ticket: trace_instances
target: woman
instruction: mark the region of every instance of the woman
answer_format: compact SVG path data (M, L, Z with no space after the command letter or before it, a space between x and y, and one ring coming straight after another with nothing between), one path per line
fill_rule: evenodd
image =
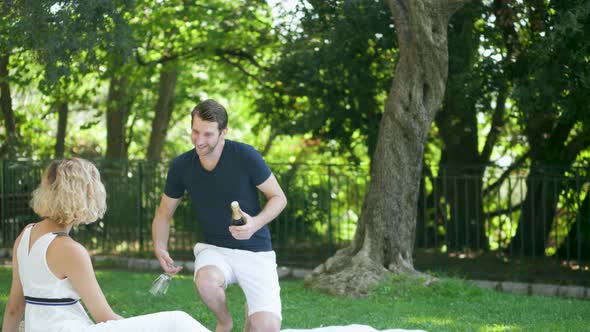
M89 255L85 248L67 235L73 226L91 223L102 217L106 210L106 193L98 171L94 165L83 159L75 158L55 161L46 169L40 185L33 193L31 205L36 214L44 218L41 222L27 226L15 241L13 252L13 275L11 289L4 316L2 331L9 332L16 331L25 312L25 332L47 331L80 331L84 332L105 331L209 331L185 312L178 311L164 312L124 319L112 311L96 279ZM84 303L96 324L92 323L80 302Z

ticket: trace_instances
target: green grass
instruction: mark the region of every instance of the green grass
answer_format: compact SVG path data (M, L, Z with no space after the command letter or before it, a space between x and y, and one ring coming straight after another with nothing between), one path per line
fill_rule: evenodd
M420 329L431 331L590 331L590 301L504 294L477 288L458 280L446 279L429 287L420 286L417 281L396 277L376 288L370 297L358 299L333 297L305 288L301 281L281 281L283 308L283 328L309 328L332 325L367 324L379 329L393 328ZM215 327L215 319L197 297L190 276L180 276L174 279L166 296L157 298L146 292L158 274L136 273L113 271L98 271L97 275L100 283L115 311L125 317L167 310L185 310L211 329ZM244 298L240 289L234 285L228 289L229 306L235 321L235 331L241 331L244 319ZM10 268L0 268L0 313L3 313L10 285Z

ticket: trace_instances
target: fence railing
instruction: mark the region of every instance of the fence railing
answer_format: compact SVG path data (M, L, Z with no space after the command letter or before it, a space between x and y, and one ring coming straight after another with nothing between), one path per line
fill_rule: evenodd
M442 254L465 253L496 253L509 257L548 257L579 264L590 259L590 177L588 169L535 168L511 170L487 166L463 168L439 167L425 170L420 192L415 244L417 250L425 249ZM287 208L270 226L274 245L280 263L311 267L323 261L351 241L355 233L369 179L368 170L363 167L344 165L270 164L289 200ZM103 220L73 230L71 235L95 252L152 256L151 222L163 191L168 163L140 161L118 162L95 160L106 186L108 210ZM0 169L0 247L10 248L25 224L39 220L29 208L30 193L38 185L45 163L36 161L2 161ZM169 248L179 257L190 259L194 243L200 240L200 230L188 199L184 199L174 216L171 232Z

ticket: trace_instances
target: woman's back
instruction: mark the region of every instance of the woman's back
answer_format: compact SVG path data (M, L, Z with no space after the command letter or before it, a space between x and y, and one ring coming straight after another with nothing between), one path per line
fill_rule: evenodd
M17 250L18 265L20 278L26 302L25 317L25 328L26 332L58 330L63 327L86 326L92 323L79 301L80 297L67 278L60 279L51 271L47 261L47 252L50 245L55 238L61 234L57 233L46 233L41 235L31 244L31 234L34 227L27 227L24 231Z

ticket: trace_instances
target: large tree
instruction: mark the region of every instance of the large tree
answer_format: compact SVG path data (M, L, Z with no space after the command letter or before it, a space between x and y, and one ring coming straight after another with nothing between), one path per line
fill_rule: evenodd
M317 146L321 150L329 150L357 162L374 153L384 100L390 87L397 53L390 12L385 2L364 1L308 0L301 2L289 16L301 17L299 24L294 25L289 21L277 27L283 41L279 59L268 72L265 79L269 83L278 82L273 89L265 89L256 103L257 111L263 114L258 127L271 126L278 135L296 135L305 134L322 143Z
M566 182L562 180L578 159L581 153L590 147L590 109L587 99L590 89L590 63L588 56L590 49L589 39L585 37L590 33L590 3L584 0L552 1L531 0L523 3L524 10L529 13L529 18L520 32L528 37L528 43L521 51L515 63L520 73L516 83L514 95L520 110L519 118L530 147L530 170L526 181L527 189L516 234L511 243L511 251L533 256L544 256L550 231L558 227L556 217L559 198L567 187Z
M445 222L445 243L449 251L469 249L486 249L488 245L486 234L486 218L491 217L484 212L485 201L496 195L496 191L486 190L488 186L484 178L487 166L493 165L492 154L501 141L509 113L513 110L507 102L512 84L515 48L518 40L514 27L516 12L513 6L502 0L495 0L488 4L473 2L459 10L452 18L449 29L449 73L442 109L436 114L435 121L441 142L441 154L436 185L444 194L435 196L433 191L429 197L429 205L435 204L439 207L437 212ZM477 119L482 115L491 120L489 130L481 128ZM487 51L492 50L501 57L487 55L482 49ZM521 163L522 157L516 160L514 167ZM436 227L433 222L429 227ZM480 145L480 141L486 142Z
M0 156L6 155L10 156L14 153L9 151L14 151L14 143L18 137L18 133L15 121L14 111L12 105L12 100L9 82L8 68L9 60L9 55L7 52L3 52L0 56L0 106L4 120L6 141L0 147Z
M22 46L22 43L20 30L21 26L15 22L17 14L14 8L8 4L5 3L0 6L0 15L1 19L0 28L0 119L4 121L4 131L0 130L0 136L4 142L0 143L0 157L14 157L16 154L19 132L16 123L11 92L11 77L9 76L10 68L10 59L15 50Z
M173 109L174 101L174 93L179 71L178 65L173 63L161 69L159 80L159 94L154 111L155 115L152 124L152 129L149 142L147 154L147 159L152 160L158 160L161 155L165 141L166 135Z
M332 257L315 269L308 279L309 284L316 288L332 293L344 295L361 295L367 292L373 284L380 281L391 272L400 273L418 274L413 265L412 254L415 235L416 211L424 147L432 122L444 95L448 69L447 34L448 23L453 13L468 1L464 0L389 0L389 4L396 26L400 55L392 86L387 99L380 127L371 173L371 182L354 240L350 246L339 251Z
M444 188L443 195L435 195L434 191L428 195L428 206L435 204L440 207L437 212L445 222L446 244L449 251L463 249L465 245L475 248L476 244L485 243L484 228L474 216L483 214L482 200L480 198L481 179L484 168L479 165L488 162L489 155L480 156L478 140L481 134L478 130L477 118L479 114L477 107L489 94L484 93L482 81L486 74L479 61L487 59L480 58L479 53L481 30L476 23L480 20L485 7L480 3L472 3L457 12L450 21L448 44L449 53L448 78L442 107L435 117L435 121L441 143L441 154L438 175L435 180L437 188ZM430 223L420 216L417 223L418 234L423 233L425 226L436 227L436 223ZM417 236L418 246L424 246L423 237ZM433 215L434 220L439 218ZM430 173L427 167L426 173Z

